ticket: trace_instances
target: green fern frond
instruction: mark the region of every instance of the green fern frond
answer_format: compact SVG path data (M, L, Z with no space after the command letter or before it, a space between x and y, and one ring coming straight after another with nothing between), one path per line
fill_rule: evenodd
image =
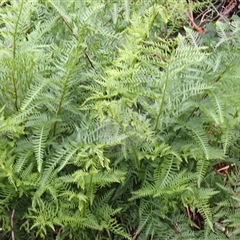
M64 5L63 7L60 2L57 3L56 1L48 0L47 2L54 8L63 19L63 20L67 21L67 23L71 22L71 18L70 17L66 11L66 9L64 9Z
M51 185L51 180L52 182L53 178L57 176L58 172L62 170L66 164L70 163L69 162L76 153L78 151L78 147L69 143L68 143L61 149L51 158L49 160L45 165L44 170L43 168L42 173L39 178L38 183L39 187L34 196L35 201L46 191L49 184Z
M198 203L198 212L203 216L205 221L206 221L208 225L212 230L212 231L214 230L213 227L212 214L211 209L209 205L208 201L206 201L202 200L201 203Z
M126 239L132 240L132 237L124 231L124 230L121 225L117 223L117 220L112 218L109 222L108 225L108 229L112 232L125 238Z
M202 214L203 217L206 222L210 228L214 231L213 228L212 211L210 207L209 201L211 197L215 195L220 192L213 189L205 188L206 189L198 188L196 192L195 190L195 195L196 199L194 201L194 206L197 207L198 210L200 214Z
M156 190L155 191L155 187L154 185L150 185L148 182L148 184L142 187L139 190L132 192L133 196L128 200L132 200L145 197L152 196Z
M149 236L154 236L155 233L154 230L157 229L154 221L152 205L150 200L148 201L141 199L139 207L139 224L135 233L136 236L140 235L140 237L142 232L145 237L151 235ZM159 219L158 219L159 221L161 220ZM157 225L159 225L158 223Z
M187 40L191 43L191 45L197 48L200 46L200 35L199 33L194 31L191 29L184 27L184 29L186 32L186 36Z
M48 126L44 125L41 128L34 130L33 134L34 134L32 141L34 149L35 156L37 161L37 167L39 174L42 170L42 166L44 157L44 151L46 146L47 140L49 133L50 129Z
M21 109L22 113L23 112L29 108L32 107L37 107L40 103L41 94L42 92L51 80L52 79L40 79L40 78L36 80L36 83L32 84L31 88L32 89L28 91L27 95L23 101L23 102L20 109ZM40 101L40 102L36 102L39 101Z
M163 163L159 165L158 169L157 167L154 173L154 178L156 193L154 196L158 196L162 194L162 192L172 181L175 177L175 173L177 169L177 167L175 163L174 162L175 159L173 157L169 159L168 158L164 159Z
M204 130L202 129L194 129L194 127L193 123L189 123L191 124L183 124L183 126L191 132L193 137L199 145L203 151L204 155L205 156L208 161L210 157L209 153L209 149L210 147L208 143L208 139Z
M20 155L13 167L15 172L18 173L20 173L28 163L30 158L33 154L33 153L32 149L31 149L27 151L23 151L22 154L18 154Z
M95 185L103 186L110 183L115 183L113 182L119 183L123 181L125 173L117 170L113 171L109 171L101 172L96 171L93 173L84 172L81 170L78 171L74 172L73 175L74 182L76 182L78 186L84 189L86 185L89 186L92 184L97 184Z
M196 170L197 174L197 184L200 189L200 187L201 183L205 176L210 165L210 161L205 159L200 160L202 159L198 160L197 162L197 166Z
M231 141L233 137L233 132L230 128L230 127L225 128L227 129L223 129L223 134L222 138L223 146L223 151L226 156L228 150L231 143Z
M209 108L210 103L208 100L208 106L204 108L204 106L200 106L200 109L208 116L218 125L223 124L224 120L223 113L223 107L220 99L217 98L216 94L211 90L210 89L209 94L212 98L211 98L214 102L213 110Z

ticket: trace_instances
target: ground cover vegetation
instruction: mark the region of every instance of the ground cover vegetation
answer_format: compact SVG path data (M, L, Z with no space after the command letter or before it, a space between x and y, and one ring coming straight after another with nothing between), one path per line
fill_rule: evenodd
M2 0L0 7L0 57L1 61L0 76L0 239L88 239L111 240L130 239L135 240L158 239L239 239L240 229L240 174L239 169L240 123L240 66L240 23L238 15L239 1L137 0L133 1L79 0Z

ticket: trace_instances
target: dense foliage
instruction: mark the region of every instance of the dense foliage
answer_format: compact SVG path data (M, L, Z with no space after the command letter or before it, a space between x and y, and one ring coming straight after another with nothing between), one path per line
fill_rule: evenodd
M210 1L189 2L184 0L109 1L73 0L13 0L1 1L0 16L0 56L1 60L0 75L0 112L0 239L107 239L111 240L124 239L140 240L153 239L240 239L240 196L239 147L240 141L239 126L240 103L239 96L240 22L236 15L230 16L223 12L220 19L215 17L218 11ZM211 5L211 22L202 27L204 33L193 19L194 15L204 11ZM187 11L194 12L187 18Z

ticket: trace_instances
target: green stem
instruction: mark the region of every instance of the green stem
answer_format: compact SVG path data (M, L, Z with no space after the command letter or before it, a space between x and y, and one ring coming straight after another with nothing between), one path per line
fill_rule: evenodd
M135 161L135 165L138 170L140 170L140 164L136 149L135 148L131 140L130 141L131 147L133 152Z
M15 77L16 67L16 46L17 36L17 32L21 15L22 13L24 1L22 0L19 11L19 14L16 23L13 36L13 63L11 75L12 80L14 89L15 97L15 102L14 104L17 111L18 111L18 98L17 85L17 81Z
M164 85L164 89L162 98L159 111L156 121L155 128L154 126L154 131L156 131L158 127L161 115L163 111L164 103L166 95L167 89L169 78L168 69L166 75L166 80Z
M91 173L89 186L88 191L89 194L92 190L92 184L93 178L93 174Z
M89 186L88 186L86 195L89 196L91 196L92 186L93 179L93 175L91 172L90 177L90 181ZM83 216L86 217L86 204L84 201L83 212ZM90 200L90 205L91 203L91 198Z
M60 99L59 104L57 109L56 116L59 116L61 112L62 107L66 92L67 92L67 87L69 79L72 73L74 67L72 67L68 73L68 75L67 75L63 85L63 88ZM57 122L56 123L55 121L53 134L55 137L57 125Z

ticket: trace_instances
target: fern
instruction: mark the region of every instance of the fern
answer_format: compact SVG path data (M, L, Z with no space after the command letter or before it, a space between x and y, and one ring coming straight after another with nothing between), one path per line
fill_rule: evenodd
M205 239L224 239L228 237L239 237L238 189L239 185L238 167L239 149L239 65L239 21L233 20L230 25L221 22L216 23L216 42L207 47L202 46L205 38L185 27L178 28L186 22L185 13L189 11L187 1L135 1L96 2L92 1L13 1L0 7L0 57L2 65L0 69L1 84L0 89L0 229L0 238L33 239L39 238L52 239ZM199 10L211 2L194 3L193 10ZM200 225L191 217L194 213L204 220ZM179 29L182 34L175 34Z

